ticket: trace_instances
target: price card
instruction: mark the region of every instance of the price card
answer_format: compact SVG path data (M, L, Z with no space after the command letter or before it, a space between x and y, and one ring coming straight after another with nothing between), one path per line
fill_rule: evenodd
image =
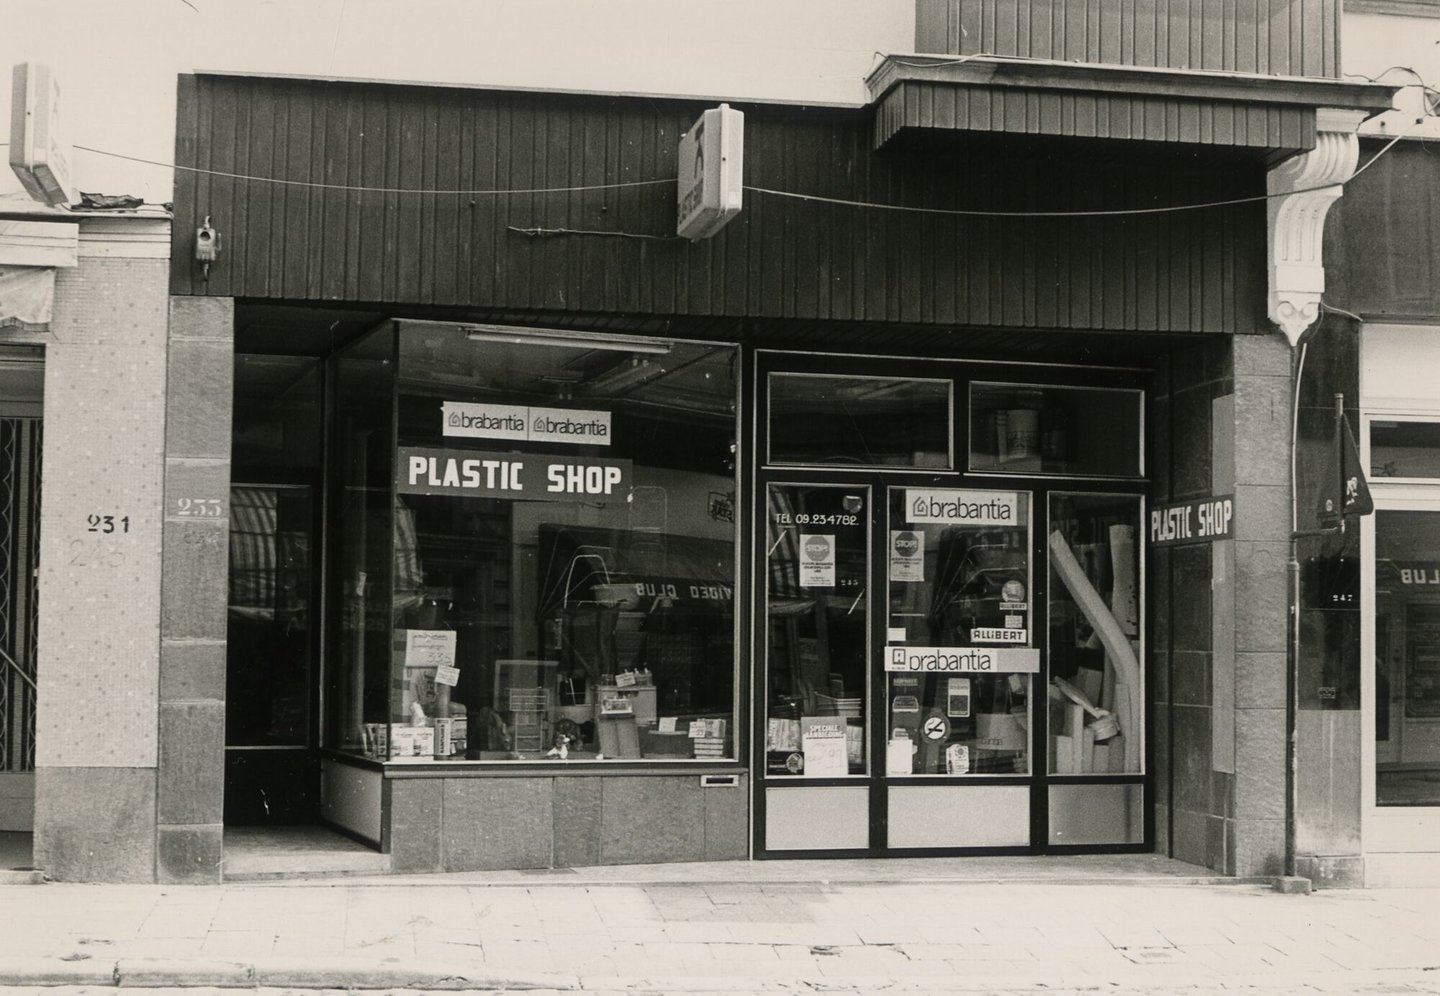
M448 666L442 666L437 667L434 681L438 685L444 685L453 687L458 684L460 673L458 667Z

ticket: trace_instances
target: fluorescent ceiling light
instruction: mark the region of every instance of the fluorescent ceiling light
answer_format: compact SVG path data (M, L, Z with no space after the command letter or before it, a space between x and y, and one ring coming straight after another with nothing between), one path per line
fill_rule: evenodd
M666 373L665 369L662 365L645 360L632 359L629 364L623 362L580 386L581 393L589 395L598 392L617 393L627 390Z
M615 335L601 335L563 330L529 329L517 327L482 325L464 325L463 329L470 341L518 345L536 345L562 347L586 350L603 350L661 355L670 353L670 343L637 336Z

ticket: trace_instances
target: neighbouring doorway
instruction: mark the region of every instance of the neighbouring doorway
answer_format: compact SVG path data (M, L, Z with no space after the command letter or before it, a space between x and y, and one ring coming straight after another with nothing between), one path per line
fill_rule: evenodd
M0 842L9 850L11 833L24 842L34 827L34 775L36 752L37 662L36 645L38 545L42 435L43 357L38 350L0 351L0 835Z
M318 821L320 781L316 665L321 651L315 541L320 517L322 361L317 357L239 353L235 362L227 653L225 801L226 827L305 824Z

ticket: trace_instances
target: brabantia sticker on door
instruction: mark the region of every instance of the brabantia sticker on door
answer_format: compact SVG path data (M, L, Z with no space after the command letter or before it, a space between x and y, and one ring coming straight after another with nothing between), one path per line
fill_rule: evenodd
M942 489L905 489L907 521L914 523L943 523L952 525L995 526L1013 526L1019 524L1019 495L1014 492L983 491Z
M885 671L893 672L956 673L1039 673L1039 650L1034 648L996 647L909 647L891 646L886 649Z

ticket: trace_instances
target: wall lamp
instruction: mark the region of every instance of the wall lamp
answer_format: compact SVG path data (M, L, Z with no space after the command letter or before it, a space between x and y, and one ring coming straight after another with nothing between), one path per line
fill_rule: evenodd
M486 325L462 325L469 341L501 344L553 346L587 350L604 350L658 355L669 354L671 347L669 343L638 336L616 335L600 335L562 330L540 329Z

